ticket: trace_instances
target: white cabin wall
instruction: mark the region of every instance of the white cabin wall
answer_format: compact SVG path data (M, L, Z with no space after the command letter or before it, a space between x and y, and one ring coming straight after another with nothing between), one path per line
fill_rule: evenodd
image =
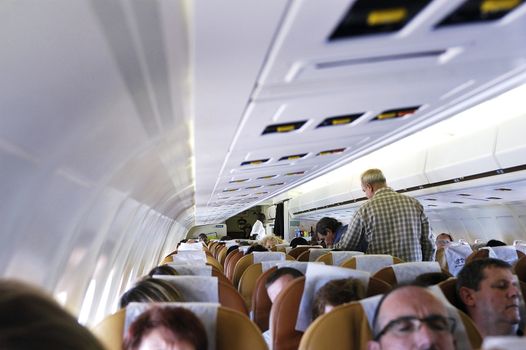
M118 297L135 279L157 264L194 223L193 165L188 92L189 52L184 3L176 1L54 1L42 2L27 1L1 3L3 19L0 23L0 40L5 44L0 60L2 80L0 87L0 238L0 276L17 278L37 284L51 293L83 322L93 323L115 308Z

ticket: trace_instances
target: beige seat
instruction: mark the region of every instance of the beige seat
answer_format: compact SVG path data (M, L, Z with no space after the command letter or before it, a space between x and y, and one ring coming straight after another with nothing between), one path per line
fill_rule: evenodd
M224 263L226 258L226 254L228 250L228 248L224 245L220 246L217 251L217 256L216 258L221 265L222 266L224 267Z
M340 266L348 268L361 270L369 272L373 274L382 268L395 264L404 263L401 259L387 255L362 255L353 257L344 261ZM364 269L360 265L365 265Z
M299 309L305 285L305 276L294 280L279 294L271 310L270 321L270 326L272 330L272 348L275 350L288 350L297 349L303 333L295 329L297 321ZM367 288L367 297L385 293L391 290L391 287L386 283L371 277Z
M223 307L218 307L216 323L216 350L267 350L266 344L259 330L254 323L250 321L246 315L231 309ZM122 345L124 329L125 314L125 310L122 309L107 317L100 323L92 329L93 332L107 350L122 350Z
M330 313L321 316L309 327L301 340L299 347L300 350L315 350L322 349L339 350L358 349L363 350L367 349L367 342L372 339L372 331L369 325L367 316L361 304L356 302L334 308ZM473 349L480 348L482 341L481 337L473 323L469 317L460 311L459 316L463 323L469 341Z
M225 274L228 279L232 281L233 281L233 276L235 267L237 263L244 255L244 253L240 251L236 251L238 252L234 252L227 257L225 264Z
M239 286L239 282L242 276L245 271L249 266L254 264L254 256L253 254L249 254L240 258L237 262L234 268L233 276L232 277L232 281L233 285L237 287ZM295 259L290 256L285 255L285 259L288 260L293 260ZM283 256L282 253L281 256Z
M306 246L299 246L301 247L296 247L291 249L288 254L289 255L293 257L293 258L297 260L300 254L301 254L306 251L307 251L312 247Z
M516 263L514 267L515 274L517 275L518 279L522 282L526 282L526 257L521 257Z
M437 271L431 271L427 269L427 266L431 266L433 262L414 262L410 263L400 263L396 265L396 269L402 270L406 275L406 280L400 281L400 277L397 277L393 266L384 267L372 276L388 283L389 285L394 286L398 285L400 283L407 283L413 280L421 274L431 272L442 272L450 276L449 272L444 270L440 269L438 263L434 262L437 267ZM422 269L413 268L418 265L422 266Z
M327 265L342 265L340 264L335 264L335 255L338 259L337 254L342 254L349 255L349 257L339 258L344 262L352 257L350 256L353 255L363 255L363 253L361 252L346 251L342 251L340 252L328 252L322 255L315 259L316 262L322 262L326 264Z
M491 250L482 248L474 252L466 258L466 264L474 260L480 259L484 259L490 257L490 251ZM515 251L517 255L517 259L514 261L509 261L512 265L517 261L526 256L523 252L520 251L515 249ZM495 252L501 249L505 247L493 247Z
M251 302L251 308L252 318L258 326L262 332L269 329L269 322L270 312L272 305L266 290L265 284L270 274L277 270L277 267L273 267L268 270L260 274L256 281L253 292Z
M253 264L247 267L240 279L238 287L238 290L245 302L245 303L250 311L252 304L252 297L256 287L257 281L263 272L261 263L256 263L258 264Z

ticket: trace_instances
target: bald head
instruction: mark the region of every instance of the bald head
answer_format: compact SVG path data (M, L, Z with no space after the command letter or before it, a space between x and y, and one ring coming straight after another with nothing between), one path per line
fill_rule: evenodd
M370 350L389 349L440 349L447 350L455 348L450 325L455 321L450 321L445 306L430 292L425 288L414 286L407 286L396 289L383 298L378 307L373 326L375 340L368 343Z

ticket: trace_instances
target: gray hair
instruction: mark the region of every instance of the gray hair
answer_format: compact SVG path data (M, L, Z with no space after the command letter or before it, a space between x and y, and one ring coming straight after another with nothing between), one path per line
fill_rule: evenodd
M386 179L381 170L379 169L367 169L361 176L361 180L362 184L366 184L370 185L375 184L386 184Z

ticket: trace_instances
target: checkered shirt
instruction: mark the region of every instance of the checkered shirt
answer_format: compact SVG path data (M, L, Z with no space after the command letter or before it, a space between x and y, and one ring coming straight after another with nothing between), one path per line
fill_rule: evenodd
M386 187L377 190L372 198L359 209L353 217L347 231L334 247L344 250L355 250L363 240L368 241L367 254L388 254L399 258L407 262L416 261L432 261L434 250L434 243L430 236L429 223L422 206L416 199L397 193L390 188Z

